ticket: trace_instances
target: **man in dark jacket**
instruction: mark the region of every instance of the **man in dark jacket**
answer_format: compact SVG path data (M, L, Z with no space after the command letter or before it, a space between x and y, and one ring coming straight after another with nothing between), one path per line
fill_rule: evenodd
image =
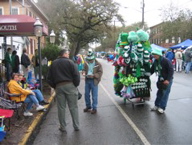
M27 55L27 50L25 49L23 49L23 53L21 57L21 62L23 73L26 79L27 77L28 79L28 73L30 64L30 60L28 54Z
M19 73L19 64L20 66L19 55L18 57L17 52L15 49L12 53L12 65L13 73Z
M157 72L158 74L157 88L158 88L157 94L155 102L155 106L150 110L154 111L157 110L158 112L162 114L166 108L168 99L172 84L173 80L173 76L174 72L172 63L167 59L162 56L162 51L158 49L154 49L152 52L152 54L155 59L155 60L151 68L151 74L154 74L152 73Z
M49 85L55 89L56 93L58 112L58 114L60 125L59 131L66 132L66 122L65 115L66 101L68 104L69 108L72 118L74 130L77 131L79 130L79 125L78 106L77 102L78 100L78 93L77 86L79 85L80 81L80 76L77 67L72 60L69 59L69 51L65 49L62 49L60 53L58 58L57 59L53 61L52 65L51 65L48 73L48 77L47 77Z
M10 48L8 48L6 53L5 56L5 61L6 73L6 77L7 81L10 81L12 72L12 65L11 67L12 61L11 57L12 55L12 49Z

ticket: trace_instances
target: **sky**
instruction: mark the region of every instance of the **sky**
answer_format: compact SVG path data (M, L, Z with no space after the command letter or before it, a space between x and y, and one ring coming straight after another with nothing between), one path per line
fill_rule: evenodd
M171 2L176 6L184 8L191 8L192 11L192 0L144 0L145 6L144 20L148 25L149 27L153 26L162 22L162 19L160 15L161 11L158 9L164 8L162 7L167 7ZM126 22L126 25L129 25L142 20L142 15L141 6L142 0L113 0L121 5L120 8L119 12L123 17ZM122 25L118 22L115 22L115 24L120 26Z

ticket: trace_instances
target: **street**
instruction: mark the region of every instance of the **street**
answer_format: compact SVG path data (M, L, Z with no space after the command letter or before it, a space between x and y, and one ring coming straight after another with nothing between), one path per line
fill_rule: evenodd
M70 114L68 108L66 113L67 123L67 134L62 134L58 129L59 125L56 102L54 102L52 107L43 123L42 123L40 131L37 135L33 143L35 145L106 145L116 145L141 144L150 145L159 144L163 145L167 144L180 145L192 144L192 135L191 131L192 127L192 115L190 112L192 109L192 90L191 86L192 74L179 73L175 72L173 84L167 107L164 114L159 114L159 113L150 111L150 109L154 104L157 89L156 88L156 83L157 77L155 74L151 76L152 88L151 97L150 101L146 101L144 105L132 106L131 102L127 101L125 105L123 99L114 94L113 85L113 65L102 59L97 59L102 63L103 69L103 74L101 82L99 85L99 89L98 110L97 114L93 115L89 113L84 113L83 110L85 107L83 96L79 102L80 131L74 131ZM81 83L79 87L80 92L84 95L84 79L81 75Z

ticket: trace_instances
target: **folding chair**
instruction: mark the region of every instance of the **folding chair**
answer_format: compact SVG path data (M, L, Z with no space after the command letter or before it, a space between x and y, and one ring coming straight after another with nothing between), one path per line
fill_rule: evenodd
M0 116L2 117L0 117L2 121L1 122L1 128L2 130L0 131L4 131L4 129L3 118L8 119L8 123L7 130L9 131L10 130L11 122L11 118L13 115L14 110L4 109L0 109Z
M22 108L23 113L25 109L25 103L22 101L21 100L20 96L22 95L20 94L14 94L6 92L4 92L4 95L6 95L8 99L8 100L12 102L12 108L10 106L10 109L13 109L16 113L16 116L18 120L20 117L19 112L19 108ZM11 100L11 97L19 97L20 98L20 102L18 102Z
M0 107L4 109L12 109L16 112L16 116L18 120L20 118L19 114L19 110L17 110L21 107L22 107L23 102L19 102L19 103L16 102L11 100L10 97L19 97L22 95L20 94L12 94L5 91L5 85L6 84L2 83L0 85ZM23 108L21 109L24 109L24 105Z
M0 107L3 109L9 109L10 111L10 109L15 111L16 112L16 116L18 120L20 118L18 109L22 106L22 103L17 103L14 101L10 100L0 97Z

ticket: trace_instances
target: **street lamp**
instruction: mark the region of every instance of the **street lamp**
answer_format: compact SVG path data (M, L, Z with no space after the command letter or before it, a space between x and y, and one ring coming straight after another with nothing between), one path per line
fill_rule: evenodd
M53 30L52 29L50 36L50 43L53 43L51 44L55 43L55 34Z
M42 35L42 30L43 26L39 19L40 18L36 18L36 22L34 24L34 33L37 38L38 36L38 49L39 63L39 79L40 89L42 92L42 68L41 59L42 61L41 55L40 42L40 38Z

